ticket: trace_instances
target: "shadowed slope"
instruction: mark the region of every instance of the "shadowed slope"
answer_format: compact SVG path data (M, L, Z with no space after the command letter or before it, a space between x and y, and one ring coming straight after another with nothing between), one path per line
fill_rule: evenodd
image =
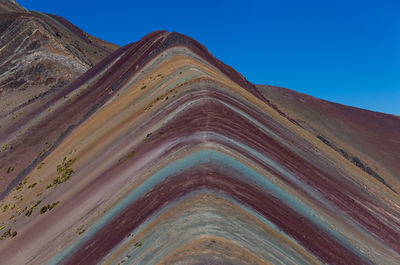
M266 264L396 264L400 257L400 214L398 208L399 195L317 138L288 114L277 107L239 74L213 57L204 47L189 37L176 33L158 31L120 49L101 62L51 100L2 133L1 139L10 139L13 149L6 149L0 167L18 159L19 163L8 176L1 206L7 206L1 216L5 231L10 231L0 245L0 254L6 263L63 264ZM12 140L13 133L28 124L30 128L22 133L24 141ZM31 158L46 146L46 141L53 144L36 158ZM389 184L396 177L387 173L385 178Z

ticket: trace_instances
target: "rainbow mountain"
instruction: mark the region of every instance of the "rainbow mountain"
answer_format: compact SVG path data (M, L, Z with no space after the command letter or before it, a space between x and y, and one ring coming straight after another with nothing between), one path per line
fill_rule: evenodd
M187 36L174 32L156 31L113 52L70 84L60 90L47 100L32 106L18 115L9 113L7 123L0 128L1 226L0 256L2 264L285 264L399 264L400 256L399 162L400 146L400 117L357 109L317 99L285 89L251 84L243 76L211 55L204 46Z

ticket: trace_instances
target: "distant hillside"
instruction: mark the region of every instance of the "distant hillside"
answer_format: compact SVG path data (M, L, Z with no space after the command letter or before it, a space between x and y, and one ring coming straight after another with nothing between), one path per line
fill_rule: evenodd
M0 10L5 13L0 14L0 118L6 124L10 116L17 115L17 113L26 112L40 100L47 100L62 88L69 84L117 48L117 46L90 36L61 17L37 12L26 12L13 1L1 1Z
M16 12L27 12L27 10L26 9L22 7L17 3L13 0L0 0L0 15L1 13Z

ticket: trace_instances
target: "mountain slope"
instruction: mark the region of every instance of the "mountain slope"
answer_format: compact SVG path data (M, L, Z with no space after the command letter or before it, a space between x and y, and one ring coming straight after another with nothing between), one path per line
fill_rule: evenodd
M3 12L0 17L0 140L2 144L0 148L0 171L8 170L9 166L5 169L6 164L15 165L13 171L0 176L1 187L7 187L22 169L26 168L37 155L30 155L28 160L2 155L9 149L13 149L13 142L25 142L21 132L30 129L31 124L26 122L33 117L45 106L53 101L63 93L63 88L74 81L98 62L117 48L117 46L90 36L61 17L37 12L29 12L20 7L13 1L0 1L0 8ZM52 110L48 108L42 115L47 116ZM49 147L49 142L47 147L43 147L38 153ZM35 146L31 146L33 151ZM16 8L8 8L12 6Z
M16 12L26 12L27 10L22 7L17 3L13 0L0 0L0 15L1 13Z
M400 118L393 115L384 114L342 105L322 100L284 88L262 85L257 86L266 98L273 104L296 120L304 128L313 134L327 145L357 166L386 185L391 190L393 185L398 192L400 188L398 173L400 169L399 157L400 151L400 143L399 139L400 125ZM385 174L389 176L390 184L384 178ZM390 176L395 176L394 180Z
M0 97L0 118L4 124L6 120L25 112L29 112L29 107L33 106L37 101L46 100L60 89L70 83L118 47L90 36L60 17L36 12L7 12L0 15ZM0 7L4 6L4 2L0 2Z
M379 172L385 183L363 170L320 139L295 116L275 105L266 92L250 83L241 75L212 56L204 47L189 37L173 32L157 31L147 35L137 42L124 46L107 57L50 100L41 104L28 116L20 116L7 125L0 136L1 143L10 145L0 155L0 166L4 175L0 221L4 224L0 254L5 264L277 264L396 264L400 258L400 220L397 178L383 163ZM13 137L22 127L19 138ZM310 122L310 127L320 128Z

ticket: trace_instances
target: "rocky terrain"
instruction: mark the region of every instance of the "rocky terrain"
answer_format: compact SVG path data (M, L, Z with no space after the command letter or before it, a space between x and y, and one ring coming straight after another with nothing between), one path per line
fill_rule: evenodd
M87 35L61 18L41 13L10 13L6 16L45 21L48 39L31 52L25 47L26 39L8 47L16 52L3 55L8 65L13 65L13 56L23 51L13 66L2 68L0 75L14 76L3 88L3 94L26 98L16 103L1 100L4 115L0 123L0 257L3 264L306 264L397 264L400 259L400 212L399 203L400 117L349 107L321 100L283 88L251 84L240 74L214 57L204 46L187 36L174 32L158 31L150 33L139 40L111 52L115 47ZM0 37L17 41L19 35L8 32L15 27L3 27ZM33 53L43 66L31 71L28 62ZM46 70L47 58L54 66ZM39 91L32 99L28 91ZM31 27L28 36L37 35ZM46 81L51 75L53 79L46 86Z
M12 12L27 12L27 10L26 9L22 7L17 3L13 0L1 0L0 3L0 13L2 14Z
M90 36L61 17L37 12L29 12L25 10L12 0L1 0L0 5L0 95L1 100L0 109L0 118L4 124L6 120L30 110L37 101L47 100L51 96L62 88L69 84L117 48L117 46Z

